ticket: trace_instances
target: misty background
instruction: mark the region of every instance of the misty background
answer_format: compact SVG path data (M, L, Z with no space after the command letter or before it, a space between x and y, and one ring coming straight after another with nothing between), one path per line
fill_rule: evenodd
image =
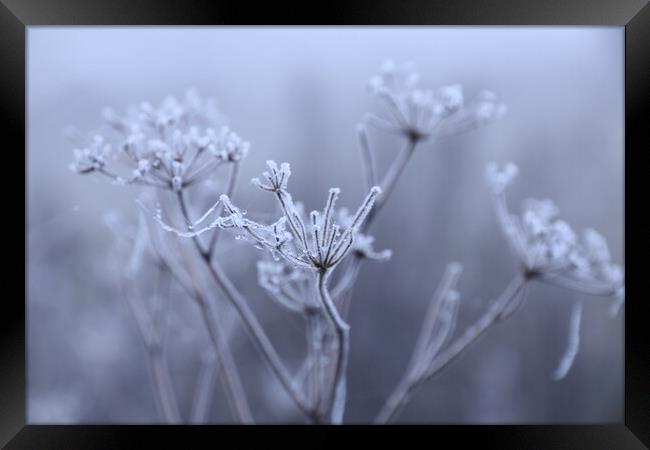
M614 262L623 263L624 34L622 28L495 27L197 28L30 27L28 31L28 146L27 150L28 272L28 422L33 423L148 423L158 421L144 358L144 350L115 281L119 267L112 255L115 240L104 223L104 215L111 210L129 224L137 221L136 195L143 187L115 186L99 175L79 176L69 170L73 145L64 138L63 129L72 125L90 134L101 125L101 109L109 105L122 114L128 105L147 100L156 106L168 95L182 96L190 86L215 99L229 126L252 144L242 167L234 201L251 212L273 212L273 201L247 181L264 171L266 159L291 162L293 174L288 189L310 209L322 208L329 187L341 187L340 205L355 209L365 194L355 127L367 111L386 116L384 105L366 91L365 84L386 58L416 63L424 89L460 82L469 101L482 89L492 90L509 107L505 118L468 133L420 145L392 196L373 227L377 249L392 248L394 257L387 263L365 262L355 290L349 317L351 336L346 423L370 422L404 372L431 295L449 261L459 261L465 267L458 286L462 297L457 333L471 324L507 285L516 268L495 219L483 174L487 162L515 162L521 170L509 193L511 209L517 213L524 198L551 198L577 233L591 226L606 237ZM608 318L608 301L536 283L519 313L497 326L453 364L419 390L397 420L406 423L552 423L619 422L623 421L623 317ZM277 307L257 284L254 264L260 252L228 235L219 256L236 285L246 296L289 367L296 370L304 349L301 319ZM233 315L232 348L258 422L300 421L299 416ZM182 413L188 412L205 340L196 308L185 295L172 299L178 312L170 337L169 362ZM571 306L578 300L584 301L580 351L566 379L556 382L550 378L566 348ZM399 138L372 130L370 138L382 174L401 146ZM218 384L210 416L212 422L231 422L225 398Z

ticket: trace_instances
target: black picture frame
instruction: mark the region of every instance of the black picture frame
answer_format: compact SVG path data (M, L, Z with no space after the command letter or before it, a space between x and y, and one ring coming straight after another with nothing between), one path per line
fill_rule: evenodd
M14 158L4 166L17 177L24 173L24 184L6 182L5 211L14 216L26 208L27 173L24 155L26 111L25 92L27 27L38 25L252 25L260 24L297 25L601 25L625 26L625 209L627 302L625 316L625 421L619 424L574 426L488 426L292 427L286 439L276 433L286 434L288 427L261 426L257 428L216 426L193 427L131 426L44 426L26 425L26 362L25 303L27 292L26 235L22 250L16 245L16 253L24 255L25 265L16 264L13 256L6 256L6 280L18 285L12 295L7 288L3 297L0 363L0 443L10 449L136 448L158 441L166 447L188 446L187 440L199 439L208 446L217 446L226 438L242 443L252 436L275 438L272 442L282 446L295 443L304 447L330 446L335 439L359 432L386 442L388 438L404 445L416 439L433 444L448 441L461 448L470 443L503 449L516 448L637 449L650 447L650 347L647 300L639 295L644 262L628 264L630 258L641 257L646 247L648 220L644 218L643 165L639 161L648 149L647 120L650 116L650 8L646 0L548 0L542 1L502 0L415 0L409 1L353 0L296 5L266 2L187 0L180 2L157 0L0 0L0 122L3 128L3 156ZM13 230L5 230L6 241L15 241L15 220L10 220ZM15 191L15 185L25 189L22 199ZM310 440L302 440L298 433L310 436Z

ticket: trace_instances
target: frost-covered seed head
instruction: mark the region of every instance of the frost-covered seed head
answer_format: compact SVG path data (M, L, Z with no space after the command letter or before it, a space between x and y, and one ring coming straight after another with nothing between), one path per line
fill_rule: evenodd
M398 65L391 61L383 63L380 74L371 78L368 82L369 91L385 101L392 113L391 119L382 119L371 115L366 119L368 123L390 132L400 132L415 140L424 140L432 137L452 135L469 130L503 116L506 110L505 106L497 102L496 96L490 91L481 91L474 101L466 104L462 86L458 84L443 86L435 90L418 88L419 75L412 63Z
M241 161L243 159L247 156L250 148L250 144L242 139L241 137L227 127L222 127L219 135L217 136L213 129L207 136L207 146L215 157L231 162Z
M136 183L179 191L192 183L205 180L219 164L239 161L245 157L249 150L249 144L226 127L222 127L220 133L215 132L214 127L221 119L214 100L201 98L195 89L191 89L180 99L170 95L157 107L146 101L128 108L125 115L120 116L113 109L105 108L102 115L107 124L118 133L119 139L116 148L121 150L122 158L130 166L130 177L122 177L113 170L103 170L107 163L104 155L109 151L94 143L84 149L75 151L75 160L70 167L79 173L98 171L111 178L118 184Z
M623 269L618 265L612 263L610 253L605 240L599 233L592 229L586 229L580 239L568 223L558 218L560 209L549 199L526 199L520 216L509 215L503 195L495 196L497 215L505 235L525 274L584 291L601 293L601 295L611 295L615 300L614 304L619 305L623 302L624 290L624 282ZM492 163L486 171L486 178L493 192L501 194L511 182L517 171L514 167L499 170Z

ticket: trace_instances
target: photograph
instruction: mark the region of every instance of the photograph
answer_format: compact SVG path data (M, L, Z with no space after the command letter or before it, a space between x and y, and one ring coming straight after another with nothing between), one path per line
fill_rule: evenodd
M26 256L26 424L264 424L573 425L622 423L625 419L625 27L609 26L40 26L26 28Z

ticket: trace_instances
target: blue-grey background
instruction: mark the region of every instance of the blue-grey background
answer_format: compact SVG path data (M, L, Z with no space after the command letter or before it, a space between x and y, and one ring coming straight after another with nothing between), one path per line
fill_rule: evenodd
M623 261L623 28L476 27L350 28L63 28L31 27L28 32L28 420L32 423L144 423L158 421L149 386L142 347L117 288L112 236L103 224L103 214L112 209L132 223L138 214L134 199L139 188L112 186L102 178L77 176L68 169L72 147L61 131L70 124L88 133L100 125L100 110L109 105L122 112L128 104L147 100L157 105L167 94L179 95L194 86L204 95L216 97L232 128L252 143L250 155L244 162L236 199L250 211L273 211L271 200L248 183L270 158L292 163L291 191L310 208L320 208L330 186L342 188L341 203L354 209L364 194L354 128L365 112L386 113L381 104L365 91L365 83L386 58L417 63L423 87L462 82L468 100L482 89L492 89L508 107L506 118L476 131L420 147L374 228L378 248L393 248L395 257L386 264L366 264L357 286L349 320L353 330L346 421L369 422L403 372L431 293L449 260L458 260L466 267L459 286L463 299L458 328L468 326L509 281L515 269L494 217L483 178L485 163L514 161L521 172L509 196L516 209L526 197L551 197L574 229L595 228L607 238L615 262ZM525 307L420 390L398 420L406 422L441 423L542 423L619 422L623 420L623 318L608 319L606 301L550 287L535 286ZM302 321L275 306L256 285L253 267L257 251L229 237L223 248L229 272L250 301L283 356L294 369L302 353ZM245 335L236 329L231 342L259 422L295 421L299 418ZM183 413L187 414L204 339L197 314L187 298L179 295L169 362ZM575 365L565 380L554 383L550 377L565 348L571 304L584 300L582 343ZM382 170L398 150L398 139L375 132L370 136ZM230 421L224 396L218 390L210 417L212 421Z

